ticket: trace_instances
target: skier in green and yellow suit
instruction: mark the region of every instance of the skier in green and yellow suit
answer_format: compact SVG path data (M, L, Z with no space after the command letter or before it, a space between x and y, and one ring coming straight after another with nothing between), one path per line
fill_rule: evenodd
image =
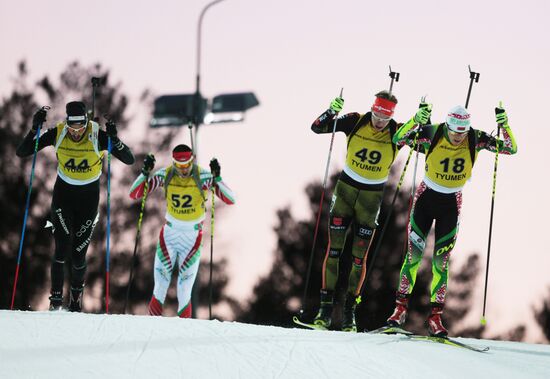
M427 321L429 334L442 337L447 336L447 330L443 325L441 317L448 287L448 274L451 251L455 245L459 226L459 220L462 203L462 188L471 176L473 167L479 151L484 150L509 155L517 153L517 146L508 122L507 116L503 108L497 108L496 122L502 127L503 140L498 140L484 132L470 128L470 115L464 107L458 105L449 111L445 123L425 126L419 130L414 121L409 121L398 130L392 141L401 145L409 144L414 149L416 144L426 155L425 175L415 194L408 229L408 243L407 252L401 269L395 309L387 321L389 326L400 326L405 322L408 306L408 300L415 284L417 271L420 265L428 234L435 220L435 242L432 263L431 305L432 309ZM428 119L431 109L421 105L420 113L424 112L421 122Z
M347 137L347 152L345 166L335 187L330 208L329 231L329 244L323 264L321 296L319 311L313 323L322 328L327 328L331 325L334 294L339 272L339 260L343 251L347 230L353 223L352 265L345 299L342 330L356 332L355 309L365 275L367 252L377 225L377 219L383 195L384 186L388 178L391 166L397 155L399 148L392 140L398 126L392 118L397 101L395 96L386 91L382 91L376 94L376 98L370 112L365 114L351 113L337 118L336 131L345 133ZM344 102L342 98L337 98L332 101L329 109L315 120L311 128L317 134L331 133L337 113L341 111Z

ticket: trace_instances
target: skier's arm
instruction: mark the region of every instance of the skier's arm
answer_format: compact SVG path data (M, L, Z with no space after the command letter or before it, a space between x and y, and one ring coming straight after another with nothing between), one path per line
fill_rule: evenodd
M24 157L32 155L34 151L36 140L36 133L34 130L30 130L23 140L19 145L16 150L16 155L19 157ZM42 150L44 147L48 146L53 145L56 138L57 132L57 128L50 128L44 133L40 135L38 147L38 151Z
M328 109L315 120L311 126L311 130L317 134L332 133L334 127L334 123L336 115L337 115L335 111ZM349 113L337 118L336 132L344 132L347 136L351 133L354 127L361 116L359 113Z
M203 191L207 191L214 186L214 191L217 197L225 203L229 205L233 205L236 201L234 192L225 184L221 176L214 178L211 173L206 171L207 172L201 172L201 176L202 186Z
M419 130L418 124L414 120L414 118L412 118L402 125L397 131L394 136L392 140L396 145L401 147L406 145L413 149L420 145L421 151L427 151L431 144L431 139L433 136L433 125L425 125ZM416 146L414 143L416 137Z
M225 184L221 177L218 177L213 179L214 180L215 192L216 196L220 199L225 203L229 205L235 204L235 200L236 201L234 192Z
M122 142L117 136L116 125L110 121L106 123L107 131L99 130L98 137L100 150L108 150L108 137L111 137L112 150L112 154L119 160L127 165L132 165L135 161L134 156L129 147Z
M510 155L514 155L517 151L517 147L516 143L515 138L509 126L502 126L502 132L503 140L498 139L499 154ZM482 131L477 131L478 135L476 147L477 151L483 150L484 149L492 152L496 152L497 140L496 138Z
M16 155L19 157L25 157L33 154L36 144L36 138L38 129L44 126L46 122L47 112L48 107L43 107L34 113L33 117L31 129L24 138L22 142L18 146L16 150ZM38 143L38 151L42 150L46 146L53 145L55 142L57 132L55 128L48 130L40 136Z
M141 172L132 185L129 194L130 198L135 199L139 199L143 197L145 186L145 181L147 177ZM151 176L149 176L148 183L148 193L152 192L159 187L163 187L166 175L166 169L164 168L157 171Z
M392 137L392 143L398 151L403 147L406 145L404 144L399 144L395 142L394 141ZM404 125L403 123L396 123L396 131Z
M200 176L203 191L207 191L213 187L214 187L214 191L217 197L221 199L225 203L231 205L235 203L235 196L232 190L224 183L222 178L220 174L221 172L221 168L216 158L213 158L210 163L211 172L206 170L202 170Z
M478 131L478 140L476 144L476 149L478 150L485 149L493 152L497 152L497 144L498 146L498 152L502 154L509 155L515 154L517 151L517 145L514 136L508 123L508 118L506 112L502 107L502 103L500 103L499 107L495 109L496 113L496 121L502 130L503 140L497 139L481 131Z
M418 110L414 117L399 127L392 140L393 143L400 147L407 145L414 149L419 143L424 150L429 149L431 142L431 127L427 129L426 124L430 123L431 111L431 105L422 101L419 105ZM421 125L425 125L422 128Z

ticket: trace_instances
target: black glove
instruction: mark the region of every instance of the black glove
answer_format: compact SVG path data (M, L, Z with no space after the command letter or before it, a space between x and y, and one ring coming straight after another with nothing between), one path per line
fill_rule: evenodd
M210 169L212 174L214 178L220 177L221 169L220 165L217 159L216 158L212 158L212 159L210 162Z
M106 132L109 137L113 138L117 136L117 130L115 122L111 120L108 120L106 124Z
M40 109L34 114L32 124L32 131L36 133L36 130L37 132L39 126L46 121L46 117L47 113L45 109Z
M141 171L145 176L149 176L149 175L151 171L154 167L155 163L155 158L153 154L151 153L149 153L144 159L144 163L143 167Z

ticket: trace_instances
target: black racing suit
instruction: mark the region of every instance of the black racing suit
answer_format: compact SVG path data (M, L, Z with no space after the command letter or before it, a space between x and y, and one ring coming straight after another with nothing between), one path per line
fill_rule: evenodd
M52 197L51 214L55 244L55 251L51 267L51 288L52 292L62 293L64 281L64 265L66 257L70 257L72 262L71 273L71 288L79 288L83 286L86 269L86 253L92 237L93 230L98 220L98 210L100 179L88 184L80 185L69 184L58 176L55 183ZM121 161L128 165L133 164L135 160L130 148L123 143L116 137L111 137L112 149L112 154ZM34 153L35 139L35 133L31 130L18 147L16 153L20 157L30 156ZM47 146L55 146L57 134L57 128L50 128L39 139L38 152ZM108 144L108 136L103 130L99 130L98 139L98 145L99 151L107 150Z

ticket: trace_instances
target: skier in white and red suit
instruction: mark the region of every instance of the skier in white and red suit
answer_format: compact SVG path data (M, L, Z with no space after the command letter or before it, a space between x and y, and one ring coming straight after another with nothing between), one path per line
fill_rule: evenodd
M148 176L155 165L155 158L153 154L148 154L144 160L144 166L141 173L131 187L130 195L131 199L140 199L144 193L146 178L148 178L148 192L152 192L159 187L163 187L166 200L166 223L161 229L157 245L154 264L154 290L149 305L149 315L162 316L162 309L174 267L178 270L177 288L178 306L178 315L183 318L190 318L192 313L191 296L192 288L198 272L202 242L202 236L203 222L205 218L205 204L208 191L214 186L215 195L227 204L234 204L235 200L233 193L222 180L220 173L220 165L215 158L210 161L210 172L194 163L194 157L190 146L181 144L175 147L172 152L173 164L157 171L152 176Z

